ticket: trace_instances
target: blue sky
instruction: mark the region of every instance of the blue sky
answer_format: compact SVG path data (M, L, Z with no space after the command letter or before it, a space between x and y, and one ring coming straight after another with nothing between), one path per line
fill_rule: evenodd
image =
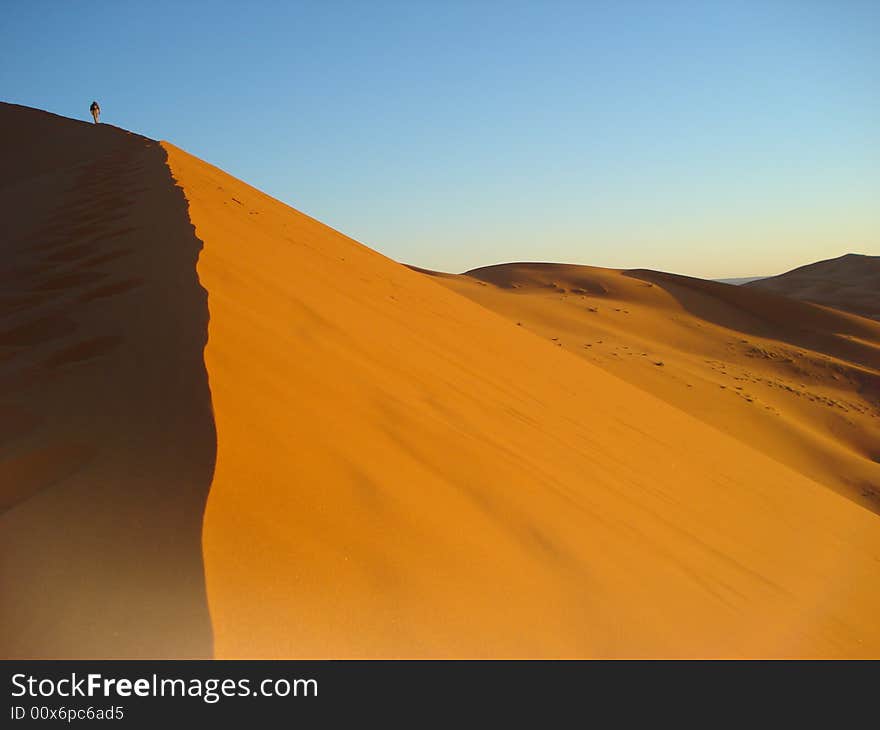
M706 277L765 275L847 252L880 253L880 2L799 0L556 2L378 2L113 2L5 0L0 28L0 99L87 120L90 100L100 100L104 121L176 144L395 259L448 272L514 260L563 261L615 267L647 267Z

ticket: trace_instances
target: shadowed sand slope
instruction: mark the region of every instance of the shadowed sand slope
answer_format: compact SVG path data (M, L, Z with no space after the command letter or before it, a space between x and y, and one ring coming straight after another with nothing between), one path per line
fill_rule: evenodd
M217 428L217 462L204 522L204 557L216 652L220 657L509 656L880 656L880 522L873 513L548 340L335 232L164 142L203 249L197 267L211 311L206 358ZM638 296L649 283L621 278ZM683 311L672 295L663 297L667 311Z
M857 254L848 254L840 257L803 266L782 274L746 284L750 288L764 290L820 304L880 320L880 257Z
M194 236L183 196L170 177L164 151L157 143L106 125L94 126L31 109L0 103L3 167L0 185L3 226L0 272L0 657L190 657L211 655L212 637L206 601L201 546L202 515L214 465L215 437L202 351L207 333L206 295L196 277L195 264L201 244Z
M463 276L431 274L436 280L493 310L564 349L653 394L876 512L880 511L880 325L866 319L753 290L648 270L626 272L585 266L546 264L508 264L474 270Z

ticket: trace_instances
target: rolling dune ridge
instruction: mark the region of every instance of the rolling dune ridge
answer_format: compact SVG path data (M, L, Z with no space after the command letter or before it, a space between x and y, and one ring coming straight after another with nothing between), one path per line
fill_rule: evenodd
M859 254L847 254L837 258L806 265L782 274L747 283L748 287L769 291L835 308L880 320L880 256L871 256Z
M880 511L880 324L859 317L751 289L647 270L623 271L583 266L547 264L508 264L478 269L461 276L426 272L445 285L569 351L731 435L876 513Z
M822 439L848 476L870 472L874 423L868 394L877 368L874 324L856 317L804 333L750 314L650 272L501 271L430 277L393 261L169 144L3 104L0 122L34 153L16 158L17 177L3 182L4 216L10 219L0 304L0 547L3 590L0 653L9 656L402 657L863 657L880 655L880 524L870 501L805 462ZM737 380L747 346L781 354L799 368L805 394L771 402L800 435L789 440L760 420L777 445L750 440L707 415L710 410L756 409L757 384ZM618 320L639 316L645 348L665 342L663 356L581 353L592 336L632 348L637 336ZM853 428L825 425L809 395L845 403ZM748 372L790 383L774 360ZM693 403L678 397L676 388L701 389ZM741 382L753 399L730 394ZM652 375L636 377L635 357Z

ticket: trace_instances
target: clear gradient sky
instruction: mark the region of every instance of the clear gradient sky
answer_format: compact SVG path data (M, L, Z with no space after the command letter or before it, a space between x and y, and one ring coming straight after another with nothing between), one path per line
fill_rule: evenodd
M103 106L103 120L177 145L397 260L446 271L517 260L562 261L623 268L646 267L712 278L768 274L847 252L880 254L880 2L876 0L661 0L591 2L409 0L405 2L171 2L3 0L0 24L0 99L86 120L93 97Z

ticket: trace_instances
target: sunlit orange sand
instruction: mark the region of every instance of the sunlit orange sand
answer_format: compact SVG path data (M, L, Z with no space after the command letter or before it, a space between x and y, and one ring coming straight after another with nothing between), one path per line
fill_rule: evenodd
M742 335L750 346L793 353L805 391L864 408L850 431L831 439L815 409L773 402L794 432L756 420L779 445L761 444L706 414L714 401L721 412L762 406L738 397L720 372L691 365L721 348L733 323L690 308L663 274L624 280L649 294L610 307L640 309L646 325L672 319L667 363L639 381L634 364L615 369L612 352L583 356L589 337L579 312L560 335L547 330L566 303L516 300L534 319L511 317L502 292L483 301L469 290L477 281L450 283L399 265L169 144L3 104L0 119L13 164L3 170L4 261L0 337L0 559L2 563L0 654L7 656L425 657L880 656L880 521L865 498L814 466L816 443L825 439L847 475L869 474L877 407L852 379L876 377L877 328L856 317L817 327L840 346L833 351L763 330ZM700 408L674 394L673 379L686 378L701 390ZM842 383L836 399L819 363L825 351ZM605 309L611 300L584 287L582 305ZM629 348L627 331L603 311L595 313Z
M875 512L880 512L880 324L863 318L738 287L652 271L621 271L584 266L545 264L510 264L483 268L458 277L426 271L438 281L563 348L682 409Z

